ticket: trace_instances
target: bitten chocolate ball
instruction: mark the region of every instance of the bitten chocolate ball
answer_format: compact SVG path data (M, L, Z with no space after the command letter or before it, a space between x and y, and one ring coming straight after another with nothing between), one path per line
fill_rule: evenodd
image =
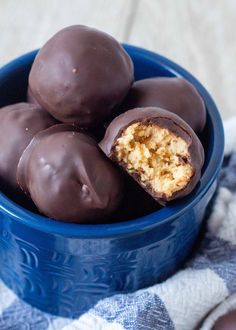
M18 162L24 150L30 142L34 135L40 131L45 129L57 123L57 121L36 105L25 103L19 103L0 108L0 181L4 191L11 193L18 192L20 191L16 179L16 170Z
M227 314L220 317L216 322L212 329L213 330L235 330L236 328L236 310L232 310L234 311L231 311Z
M131 59L122 46L112 37L105 33L95 29L80 25L76 25L61 30L46 43L39 52L34 61L29 77L29 84L33 95L40 105L60 121L67 123L76 123L78 126L87 128L96 125L111 115L115 107L121 103L127 94L134 79L133 64Z
M100 146L104 153L123 168L129 174L151 195L160 203L164 205L168 201L188 195L194 188L199 180L201 175L201 171L204 161L204 151L200 141L189 125L176 115L164 109L148 107L150 108L137 108L126 112L115 118L108 127L104 139L101 141Z
M17 170L17 179L22 189L29 194L40 212L51 218L65 222L88 223L104 222L109 221L108 218L119 205L123 196L123 183L121 174L119 170L102 152L95 141L90 137L80 132L76 131L75 127L68 125L60 124L43 131L36 135L21 157Z
M204 128L206 121L206 111L203 99L202 98L195 87L189 82L181 78L175 78L160 77L156 78L153 78L136 81L133 85L126 99L121 107L123 110L127 110L139 107L158 107L166 109L178 115L190 125L195 132L200 133Z

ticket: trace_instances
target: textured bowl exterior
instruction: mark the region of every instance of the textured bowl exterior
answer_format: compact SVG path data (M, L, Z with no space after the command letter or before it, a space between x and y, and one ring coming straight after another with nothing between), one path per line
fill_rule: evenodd
M218 174L221 166L224 144L223 131L220 116L208 93L189 73L167 59L142 49L131 46L125 46L134 60L136 79L154 76L182 76L194 83L205 100L208 110L208 125L206 138L208 143L205 168L203 177L196 190L187 198L175 203L171 206L139 219L110 225L81 225L65 224L50 220L25 210L11 201L4 195L0 193L0 276L7 285L20 297L30 304L50 313L68 317L76 317L93 306L100 299L121 292L131 292L140 288L151 285L166 278L178 268L189 254L198 235L207 205L212 197L216 188ZM27 77L36 52L32 52L12 62L0 70L0 106L19 101L24 99L27 87Z

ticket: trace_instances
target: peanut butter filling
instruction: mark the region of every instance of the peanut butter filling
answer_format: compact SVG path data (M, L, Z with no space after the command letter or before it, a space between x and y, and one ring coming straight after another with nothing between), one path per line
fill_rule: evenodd
M125 129L122 134L117 140L115 148L115 156L119 162L125 163L127 171L132 174L136 173L143 185L151 187L153 191L159 194L164 194L168 199L176 192L186 187L193 174L193 169L190 163L190 157L187 144L182 138L177 136L166 128L162 128L154 124L134 123Z

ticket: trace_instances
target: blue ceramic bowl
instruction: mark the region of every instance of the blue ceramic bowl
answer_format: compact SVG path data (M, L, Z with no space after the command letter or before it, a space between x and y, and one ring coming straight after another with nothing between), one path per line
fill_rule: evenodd
M201 180L194 192L186 198L180 200L165 208L144 217L129 221L103 225L83 225L69 224L53 221L24 209L7 198L4 194L0 193L0 275L3 280L16 294L27 302L45 311L55 314L68 317L76 317L91 307L100 299L121 292L131 292L140 288L151 285L166 278L181 265L190 252L197 237L207 206L215 191L218 174L222 163L224 144L224 138L221 118L215 104L206 90L195 78L179 66L163 57L140 48L126 45L126 49L134 61L136 79L140 79L155 76L181 76L193 83L204 99L208 112L206 129L202 137L205 143L206 159ZM24 100L26 92L28 74L37 51L33 51L11 62L0 70L0 106Z

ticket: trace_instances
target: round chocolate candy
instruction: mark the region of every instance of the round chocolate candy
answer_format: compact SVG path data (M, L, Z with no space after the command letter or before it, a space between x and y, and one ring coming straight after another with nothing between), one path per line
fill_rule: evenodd
M155 199L161 204L165 205L168 201L188 195L194 188L200 179L201 171L204 161L204 151L201 143L197 136L188 124L175 114L160 108L148 107L150 108L137 108L126 112L115 118L108 127L104 138L100 143L101 148L107 156L117 163L129 174Z
M108 218L119 205L123 196L123 182L121 174L119 170L102 152L95 141L89 136L77 131L75 127L68 125L60 124L43 131L36 135L22 155L17 170L17 179L22 189L29 194L40 212L51 218L66 222L87 223L106 222Z
M235 330L236 328L236 310L232 310L234 311L231 311L227 314L222 316L217 320L212 329L213 330Z
M189 82L184 79L180 78L159 77L157 78L153 78L136 81L133 85L126 99L121 107L123 110L127 110L139 107L160 107L170 111L178 115L190 125L194 131L198 133L202 131L206 122L206 112L205 105L202 98L195 87Z
M127 94L130 88L134 78L133 64L131 59L122 46L112 37L105 33L95 29L80 25L75 25L61 30L46 43L39 52L34 61L29 77L29 84L33 95L41 106L51 113L54 117L63 122L68 123L76 123L78 126L87 128L95 126L113 113L115 107L121 103Z
M21 191L18 186L16 179L16 170L18 162L24 150L30 142L34 135L40 131L45 129L57 123L57 121L46 112L42 110L39 106L33 104L23 103L19 103L0 108L0 179L1 185L4 191L11 195Z

